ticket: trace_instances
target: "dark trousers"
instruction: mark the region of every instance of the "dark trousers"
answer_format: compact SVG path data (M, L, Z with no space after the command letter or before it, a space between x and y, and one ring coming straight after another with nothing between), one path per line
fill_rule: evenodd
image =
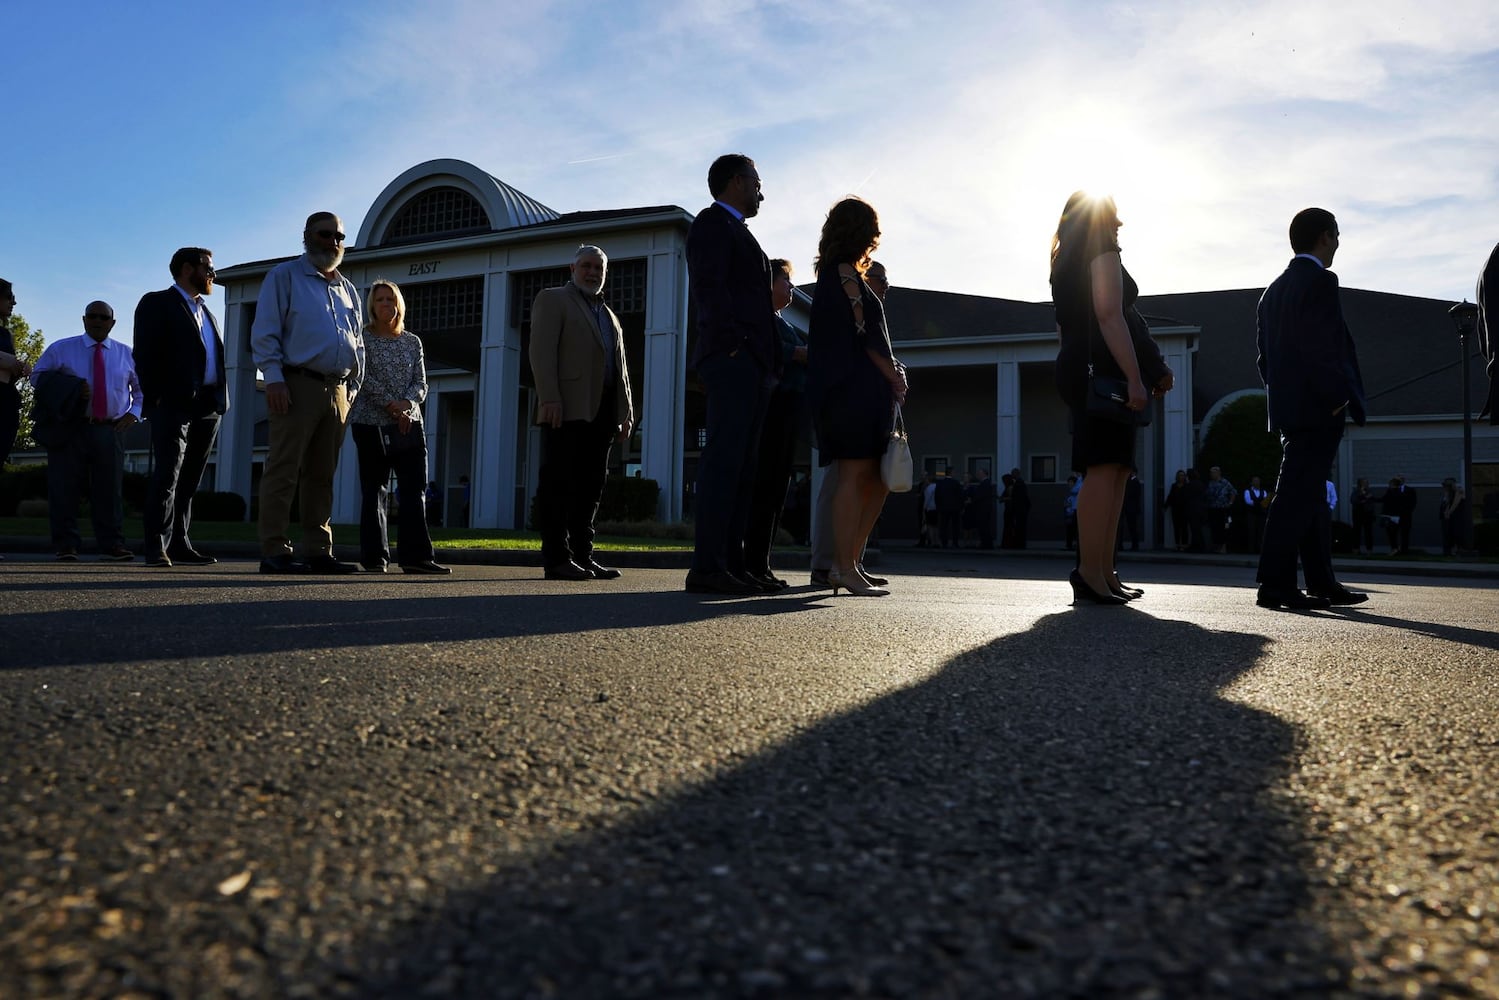
M189 411L170 406L159 407L149 415L149 423L153 453L152 475L148 484L143 515L146 553L148 557L164 553L171 554L191 548L189 533L192 501L198 488L219 427L220 417L213 409L213 400L211 395L206 399L200 394L199 404Z
M1283 454L1275 492L1267 515L1257 578L1266 587L1288 590L1296 587L1296 563L1299 554L1307 588L1316 592L1337 587L1331 562L1331 514L1326 501L1326 475L1345 431L1342 422L1331 427L1281 432Z
M77 528L78 505L86 487L89 495L94 533L101 551L124 545L122 487L124 449L120 435L111 424L81 424L66 445L48 449L48 505L52 539L56 550L78 550L81 540Z
M434 552L425 517L425 490L427 479L427 454L422 425L413 423L410 433L418 436L419 444L394 455L387 455L378 425L353 423L351 432L357 455L361 493L360 538L360 562L366 566L379 566L389 562L387 502L389 478L393 470L396 476L398 509L396 561L401 565L413 565L432 560Z
M7 461L19 430L20 406L19 392L12 383L0 384L0 465Z
M732 356L721 354L704 359L697 368L706 392L706 442L699 461L695 510L695 545L692 568L695 573L738 572L746 569L744 545L758 456L759 437L769 399L763 370L743 349Z
M609 453L618 431L613 390L606 390L599 412L593 420L564 421L558 429L542 425L536 511L537 527L541 535L542 562L545 567L559 566L571 561L584 563L592 559L595 531L594 524L606 478Z
M1374 545L1374 529L1375 515L1366 503L1353 506L1353 525L1356 548L1365 551L1372 552Z
M794 459L799 427L804 419L803 396L802 392L773 392L770 397L761 432L754 486L744 543L744 561L748 572L766 574L770 573L770 557L784 507Z
M957 547L960 536L962 510L938 511L939 525L939 531L942 547Z

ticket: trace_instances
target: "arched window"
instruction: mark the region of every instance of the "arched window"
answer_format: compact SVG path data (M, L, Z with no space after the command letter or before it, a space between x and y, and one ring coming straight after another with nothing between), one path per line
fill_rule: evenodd
M487 231L491 228L490 219L481 203L467 192L453 186L441 186L425 190L405 204L393 219L384 236L383 244L399 243L444 236L451 236Z

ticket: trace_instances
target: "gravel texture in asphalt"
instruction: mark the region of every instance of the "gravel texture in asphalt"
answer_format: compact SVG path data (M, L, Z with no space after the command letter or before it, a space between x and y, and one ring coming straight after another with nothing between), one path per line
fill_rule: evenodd
M720 600L682 593L682 570L632 569L618 582L552 583L530 568L469 566L448 577L265 578L248 561L175 571L16 559L0 565L6 632L0 660L0 997L230 997L1071 997L1499 997L1499 589L1485 581L1351 576L1374 599L1351 611L1299 614L1256 609L1248 575L1226 567L1133 566L1148 594L1130 608L1071 607L1062 564L904 554L883 563L894 596L859 600L801 587L760 599Z

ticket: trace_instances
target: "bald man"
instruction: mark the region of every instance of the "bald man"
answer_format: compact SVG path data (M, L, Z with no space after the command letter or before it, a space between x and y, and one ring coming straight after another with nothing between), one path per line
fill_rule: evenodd
M102 558L111 561L131 561L135 554L126 546L123 531L122 488L125 432L140 419L143 399L130 349L108 337L116 322L113 308L104 301L89 302L83 317L84 334L56 341L46 348L29 377L39 396L77 393L82 399L81 415L67 425L70 432L48 444L48 507L53 541L59 561L76 561L81 541L76 522L82 483L88 481L94 531Z

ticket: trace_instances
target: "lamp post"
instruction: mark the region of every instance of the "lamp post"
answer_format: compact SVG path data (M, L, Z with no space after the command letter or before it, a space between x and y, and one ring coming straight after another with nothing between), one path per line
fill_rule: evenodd
M1469 339L1476 329L1479 308L1465 299L1448 310L1460 339L1462 355L1461 377L1462 382L1463 430L1463 486L1466 508L1463 541L1469 548L1472 544L1474 518L1473 511L1474 497L1472 483L1472 439L1471 384L1469 374Z

